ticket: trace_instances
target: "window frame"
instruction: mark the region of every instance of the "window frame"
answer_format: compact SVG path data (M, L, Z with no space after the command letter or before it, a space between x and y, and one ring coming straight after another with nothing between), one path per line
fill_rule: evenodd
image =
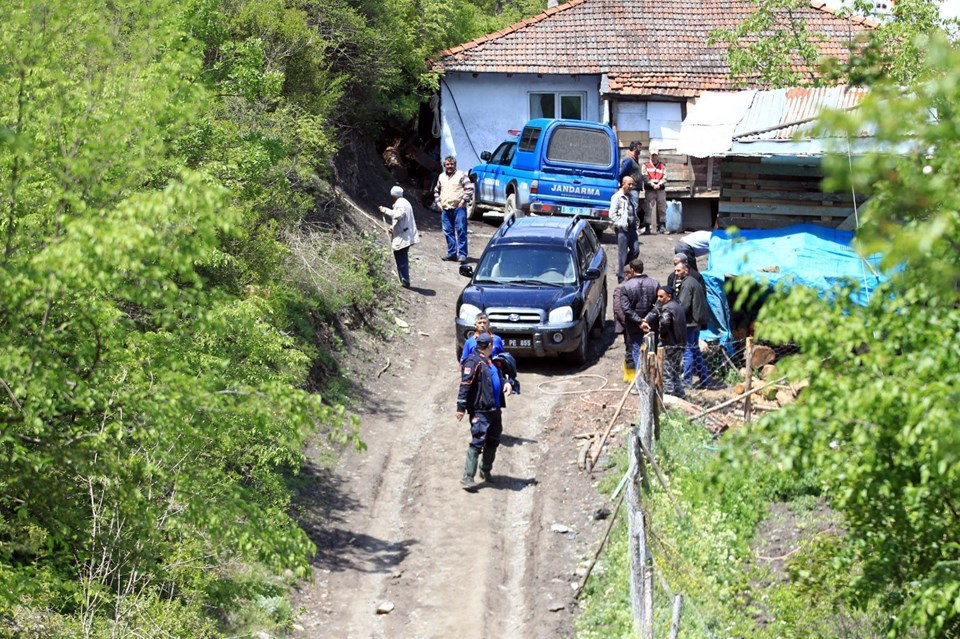
M587 93L575 91L528 91L528 111L529 119L533 119L541 117L548 117L570 119L585 119L587 107ZM545 95L553 95L553 116L534 114L531 102L534 96L542 96ZM569 98L574 97L579 99L580 105L580 117L576 118L572 118L564 116L562 110L562 98Z

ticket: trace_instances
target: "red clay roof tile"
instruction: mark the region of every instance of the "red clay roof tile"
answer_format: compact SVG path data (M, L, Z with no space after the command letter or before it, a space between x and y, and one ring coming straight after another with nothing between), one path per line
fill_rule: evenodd
M704 90L720 90L737 88L724 59L725 44L707 45L709 33L718 28L732 29L754 9L740 0L675 0L671 3L649 0L571 0L523 21L442 52L433 67L439 71L563 74L608 73L610 92L620 94L693 96ZM848 43L860 33L876 25L863 18L841 16L821 2L813 1L809 7L793 12L806 21L808 31L823 38L818 44L822 55L846 57Z

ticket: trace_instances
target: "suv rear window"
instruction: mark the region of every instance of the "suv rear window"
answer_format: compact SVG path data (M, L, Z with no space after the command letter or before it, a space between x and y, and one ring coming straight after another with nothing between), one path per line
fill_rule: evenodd
M554 129L549 139L546 156L549 161L566 162L599 166L609 166L612 162L612 147L607 133L601 130L593 130L570 127L559 127Z

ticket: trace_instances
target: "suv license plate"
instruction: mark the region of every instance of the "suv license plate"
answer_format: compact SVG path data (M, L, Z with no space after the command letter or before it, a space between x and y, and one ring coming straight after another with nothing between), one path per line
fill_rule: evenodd
M528 338L505 338L504 340L506 348L532 348L532 339Z
M585 216L589 217L593 216L593 209L586 207L577 207L561 206L561 212L566 215L581 216Z

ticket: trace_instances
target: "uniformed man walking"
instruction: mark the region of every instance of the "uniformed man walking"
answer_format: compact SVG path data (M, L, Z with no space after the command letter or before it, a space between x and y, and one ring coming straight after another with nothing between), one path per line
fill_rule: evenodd
M469 415L471 439L467 452L461 486L472 493L478 486L474 478L479 460L480 466L480 479L493 484L491 472L503 429L501 410L505 405L505 397L512 394L515 382L508 372L496 366L490 358L494 343L489 334L480 334L476 341L477 347L461 366L461 382L457 401L456 416L459 422L465 414Z

